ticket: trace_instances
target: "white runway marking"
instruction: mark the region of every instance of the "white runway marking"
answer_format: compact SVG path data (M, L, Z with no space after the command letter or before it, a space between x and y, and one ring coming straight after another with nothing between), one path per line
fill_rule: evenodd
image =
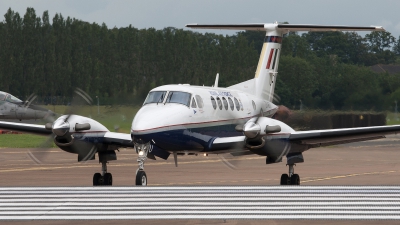
M400 219L400 187L392 186L365 186L361 187L343 186L324 186L320 187L312 186L234 186L194 187L189 187L43 187L20 187L0 188L0 220L44 220L113 219L252 219L386 219Z

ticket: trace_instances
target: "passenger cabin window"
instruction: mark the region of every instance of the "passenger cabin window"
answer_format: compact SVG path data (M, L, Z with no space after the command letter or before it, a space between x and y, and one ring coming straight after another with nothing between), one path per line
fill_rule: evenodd
M228 110L228 103L225 97L222 97L222 99L225 110Z
M211 100L213 108L216 109L217 106L216 103L215 99L211 96Z
M189 107L191 98L191 94L189 93L177 91L170 91L166 100L166 103L176 103L185 105L188 107Z
M196 102L194 97L193 99L192 97L192 101L191 106L193 108L197 108Z
M162 103L165 97L167 92L165 91L152 91L154 92L150 92L147 97L143 105L153 103Z
M6 101L13 103L19 103L23 102L19 99L9 94L6 98Z
M234 110L234 104L231 98L229 97L228 96L229 105L232 111Z
M241 110L240 109L240 105L237 99L235 97L234 100L237 111Z
M218 96L216 99L218 104L218 107L221 111L222 109L222 103L220 98Z
M203 101L201 97L202 96L197 95L195 96L197 103L197 104L199 108L203 108L203 104L204 106Z

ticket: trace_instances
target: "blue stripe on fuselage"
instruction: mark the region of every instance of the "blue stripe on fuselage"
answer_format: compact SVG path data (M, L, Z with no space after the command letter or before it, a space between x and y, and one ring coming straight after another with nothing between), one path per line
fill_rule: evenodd
M135 141L138 142L140 138L142 140L140 142L146 143L153 140L157 146L165 150L172 151L181 151L179 150L196 151L209 150L210 147L214 139L218 137L231 137L244 135L242 133L235 130L235 124L229 124L225 125L212 126L196 128L179 129L173 130L163 131L140 135L133 135Z

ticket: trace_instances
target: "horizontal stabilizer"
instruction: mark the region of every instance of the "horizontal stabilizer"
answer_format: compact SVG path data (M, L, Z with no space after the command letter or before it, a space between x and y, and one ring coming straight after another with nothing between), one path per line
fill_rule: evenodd
M186 27L196 29L213 29L236 30L253 30L257 31L268 30L296 31L384 31L384 28L380 26L345 26L337 25L329 26L323 25L301 24L281 24L273 23L275 24L269 23L256 23L252 24L187 24Z
M332 26L317 25L313 25L293 24L278 24L277 26L278 28L290 31L384 31L384 28L381 26L341 26L336 25Z
M257 31L265 30L264 25L265 24L260 23L258 24L187 24L186 27L196 29L215 29L234 30L259 30Z

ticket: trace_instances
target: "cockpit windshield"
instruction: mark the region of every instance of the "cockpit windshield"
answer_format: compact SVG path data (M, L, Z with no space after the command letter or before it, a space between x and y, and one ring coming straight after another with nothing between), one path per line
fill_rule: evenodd
M19 103L23 102L23 101L17 98L16 97L9 94L8 96L7 94L6 101L13 103Z
M165 97L167 92L165 91L152 91L154 92L150 92L147 97L143 105L151 103L162 103Z
M189 107L191 98L191 94L189 93L177 91L170 91L166 100L166 103L176 103L185 105L188 107Z

